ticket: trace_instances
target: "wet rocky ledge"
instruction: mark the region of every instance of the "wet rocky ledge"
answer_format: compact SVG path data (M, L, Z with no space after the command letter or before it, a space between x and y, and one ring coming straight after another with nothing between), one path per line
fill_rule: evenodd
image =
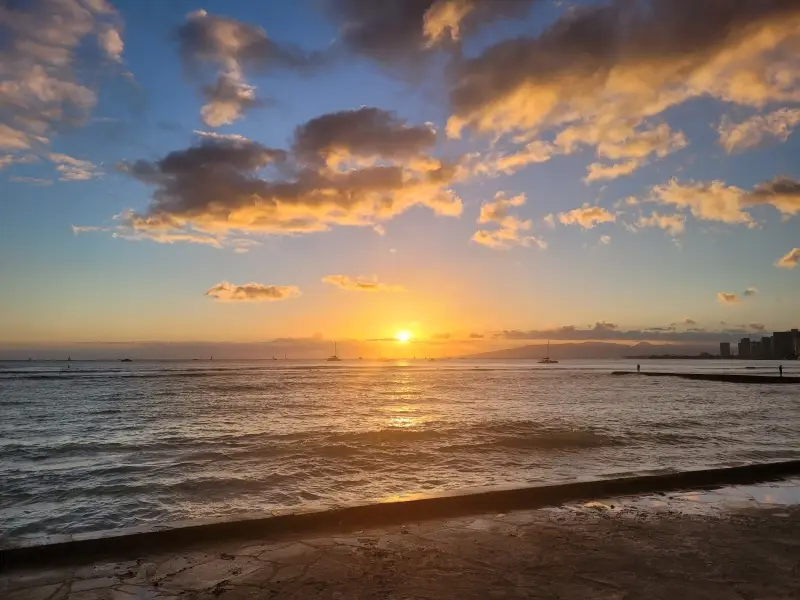
M135 557L87 561L74 557L71 565L5 569L0 575L0 598L7 600L221 600L274 598L299 599L469 599L473 598L645 599L785 600L800 598L800 477L777 482L695 491L662 493L566 503L561 506L414 521L389 526L340 531L288 535L267 540L207 541L176 551L153 548Z

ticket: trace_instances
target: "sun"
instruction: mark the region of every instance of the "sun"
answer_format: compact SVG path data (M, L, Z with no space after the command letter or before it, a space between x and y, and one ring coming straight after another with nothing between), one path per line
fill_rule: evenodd
M402 330L397 333L395 337L397 341L401 343L405 343L409 342L413 335L407 330Z

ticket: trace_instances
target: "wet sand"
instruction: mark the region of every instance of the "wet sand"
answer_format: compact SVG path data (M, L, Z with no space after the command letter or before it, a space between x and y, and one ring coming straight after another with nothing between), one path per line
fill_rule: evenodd
M9 600L137 600L167 598L222 600L266 598L483 599L489 598L632 599L787 599L800 597L800 478L777 483L723 488L715 491L673 493L568 504L559 507L414 522L389 527L297 537L208 544L162 554L157 549L126 561L103 560L83 565L17 570L0 574L0 597Z

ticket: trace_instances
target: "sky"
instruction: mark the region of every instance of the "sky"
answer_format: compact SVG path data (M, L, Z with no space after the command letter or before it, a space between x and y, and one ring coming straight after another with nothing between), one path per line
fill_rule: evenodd
M477 352L546 340L709 343L800 326L800 59L800 5L794 0L405 0L299 0L295 2L87 0L0 1L0 356L24 356L38 347L109 356L139 345L240 344L261 356L276 348L301 356L330 354L332 339L374 355L438 355ZM410 345L396 342L399 331L413 336Z

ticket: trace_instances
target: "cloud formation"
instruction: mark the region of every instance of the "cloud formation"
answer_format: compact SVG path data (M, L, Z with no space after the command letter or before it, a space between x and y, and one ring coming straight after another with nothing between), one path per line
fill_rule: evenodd
M406 291L403 286L386 284L378 281L377 278L354 278L344 275L328 275L323 277L322 281L348 291L371 292L402 292Z
M497 226L491 229L479 228L472 237L472 241L493 249L504 250L516 245L527 247L533 244L544 250L547 246L546 242L533 236L523 235L532 228L532 220L522 220L510 213L509 209L523 206L527 198L522 194L509 198L502 192L498 192L493 201L482 203L477 224Z
M666 123L655 124L666 110L694 98L707 97L758 109L771 102L796 102L800 100L800 67L796 60L800 7L795 0L760 0L752 2L720 2L716 0L660 0L642 1L612 0L606 3L572 7L537 36L524 36L495 43L475 57L461 62L456 68L450 94L451 115L447 127L449 135L459 136L465 127L496 136L510 135L526 137L528 142L555 131L554 147L561 153L570 153L579 145L595 146L597 156L614 162L595 162L586 182L628 174L655 157L662 157L687 145L682 132L672 132Z
M298 128L293 152L268 147L240 136L202 134L192 147L175 151L160 159L120 164L121 171L156 189L146 212L126 212L118 218L132 236L151 231L171 235L204 235L223 240L234 233L299 234L326 230L335 225L366 226L373 227L402 213L413 206L426 206L439 215L458 216L462 210L462 201L450 188L462 173L457 164L444 162L419 152L421 129L409 128L394 117L374 119L380 111L355 111L365 117L356 136L350 127L319 127L320 120L314 120ZM324 165L308 166L309 157L332 148L357 154L367 164L340 171ZM388 141L378 141L379 134L386 132L388 126L400 134ZM370 150L382 154L368 158ZM341 113L335 113L331 121L336 122ZM403 137L411 129L414 136Z
M90 161L78 159L65 154L55 153L50 153L46 156L55 165L58 172L60 181L85 181L101 176L102 174L99 168Z
M591 206L587 203L581 207L559 214L559 221L565 225L579 225L585 229L592 229L597 225L603 223L616 221L616 215L599 206Z
M122 24L118 14L105 0L32 0L24 2L4 2L0 8L0 141L0 149L15 152L32 150L45 151L53 134L63 127L78 125L85 121L97 100L96 91L79 80L76 72L79 65L108 61L119 63L124 46L121 35Z
M800 212L800 181L787 177L779 176L771 181L758 184L751 192L744 195L742 199L743 203L749 205L766 204L771 205L788 218Z
M436 133L431 125L409 126L391 112L372 107L363 107L359 109L326 114L311 120L296 129L293 150L296 157L304 163L317 166L324 164L333 167L355 160L375 161L380 159L406 162L418 160L424 163L431 160L425 154L436 143Z
M224 281L207 290L205 295L220 301L229 302L260 302L286 300L300 295L300 290L295 286L285 286L265 285L258 283L248 283L241 285L237 285Z
M686 216L679 214L666 215L654 212L648 217L643 216L635 223L639 227L653 227L662 229L672 237L676 237L682 235L685 231L685 226Z
M381 0L329 0L328 11L335 22L341 24L341 40L345 47L351 51L389 65L419 61L425 53L457 41L496 19L522 17L536 0Z
M753 287L749 287L744 291L743 296L746 297L752 297L758 294L758 290Z
M764 115L754 115L738 123L733 122L727 115L723 117L717 130L719 134L719 144L730 154L753 148L761 144L768 137L773 137L784 143L787 140L800 120L800 109L781 108Z
M264 105L266 100L256 98L256 89L248 83L245 75L247 70L266 71L279 68L290 69L306 69L322 62L319 55L305 53L295 48L278 44L269 38L262 28L219 15L212 15L202 9L187 14L185 22L177 29L176 35L185 69L191 74L197 75L209 65L217 71L214 83L203 87L202 92L208 102L201 108L201 117L207 126L216 127L232 123L241 118L248 109Z
M741 301L740 297L737 294L728 292L718 292L717 297L720 302L724 304L739 304Z
M800 248L794 248L791 250L777 261L776 261L775 265L780 268L793 269L800 264Z

